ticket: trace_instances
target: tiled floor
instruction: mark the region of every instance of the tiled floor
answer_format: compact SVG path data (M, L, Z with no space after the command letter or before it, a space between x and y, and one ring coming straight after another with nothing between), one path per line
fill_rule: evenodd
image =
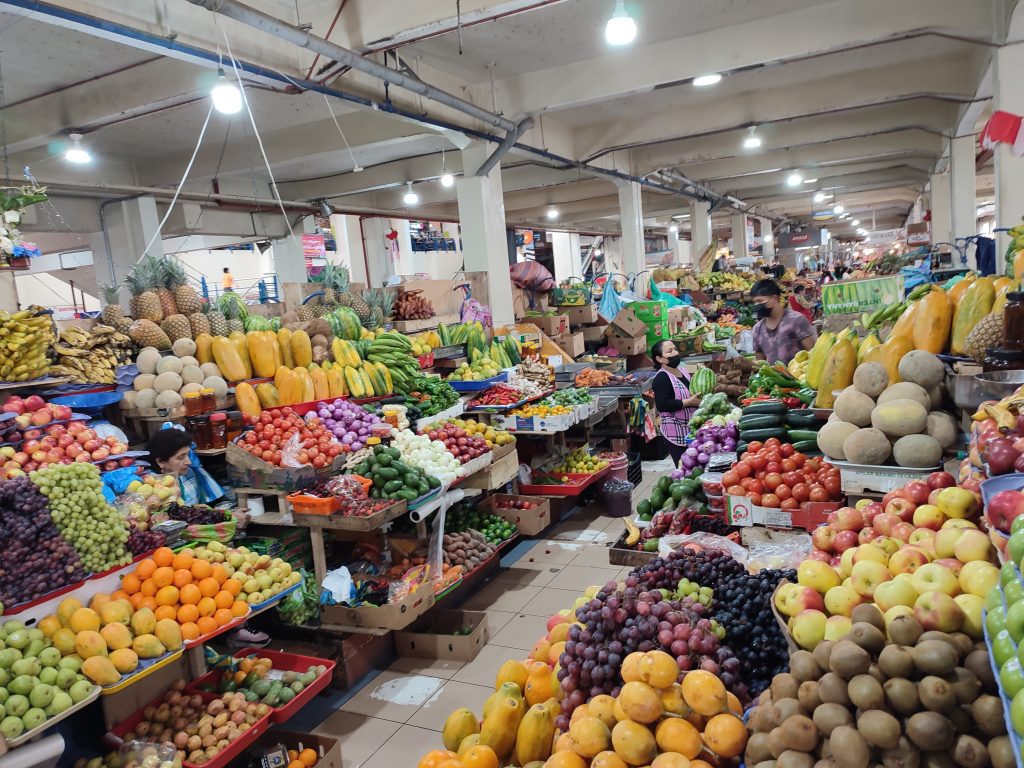
M562 608L570 608L587 587L618 579L630 570L609 565L607 547L620 536L623 521L601 516L584 509L530 546L519 545L524 554L463 604L463 608L487 612L491 639L474 660L466 664L402 658L368 682L314 729L342 739L343 768L372 768L392 766L414 766L425 752L441 747L440 732L450 712L464 706L479 712L485 698L492 693L496 670L507 659L525 657L545 631L546 619ZM644 481L634 492L634 498L646 498L658 473L645 473Z

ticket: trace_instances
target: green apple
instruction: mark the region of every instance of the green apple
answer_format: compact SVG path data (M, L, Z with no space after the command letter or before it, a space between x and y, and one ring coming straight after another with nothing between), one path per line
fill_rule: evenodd
M1005 562L1000 569L1000 581L1004 588L1007 584L1018 580L1017 571L1016 566L1011 562Z
M1016 533L1021 530L1024 530L1024 519L1021 519L1019 523L1017 519L1024 517L1024 516L1019 515L1012 520L1010 531L1011 535Z
M1010 717L1013 728L1018 734L1024 732L1024 696L1019 693L1012 698L1010 709Z
M1024 599L1024 584L1018 579L1004 585L1003 591L1006 605L1009 606Z
M990 611L999 610L1006 610L1003 601L1003 595L1001 587L1000 588L991 590L985 596L985 602L986 610Z
M1024 556L1024 528L1011 535L1008 542L1008 554L1014 563L1019 563Z
M1007 697L1013 697L1019 692L1024 689L1024 671L1018 658L1015 656L1006 661L1000 668L999 675L999 679L1000 687Z
M1016 643L1020 643L1024 636L1024 601L1012 603L1006 613L1006 628L1010 633Z
M1006 629L1006 618L1005 611L1001 606L994 609L990 609L986 615L985 620L985 624L989 637L994 637L1001 631Z
M973 594L961 594L953 599L964 613L964 619L961 630L974 640L979 640L983 638L983 614L984 602L980 596Z

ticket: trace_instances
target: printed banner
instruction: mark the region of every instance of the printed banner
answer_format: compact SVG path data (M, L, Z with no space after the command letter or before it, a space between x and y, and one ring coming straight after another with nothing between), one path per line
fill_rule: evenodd
M825 283L822 287L822 302L824 315L867 312L901 301L904 295L904 279L902 275L888 275L874 278Z

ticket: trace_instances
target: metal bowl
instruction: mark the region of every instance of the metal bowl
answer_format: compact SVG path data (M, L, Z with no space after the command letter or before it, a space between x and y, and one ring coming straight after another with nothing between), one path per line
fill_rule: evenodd
M946 376L946 387L955 404L961 409L970 413L974 413L982 402L988 399L982 390L981 383L976 378L976 374L958 374L951 372L947 367Z
M1008 371L997 371L979 374L975 375L979 388L989 399L1000 400L1009 395L1024 385L1024 370L1012 370Z

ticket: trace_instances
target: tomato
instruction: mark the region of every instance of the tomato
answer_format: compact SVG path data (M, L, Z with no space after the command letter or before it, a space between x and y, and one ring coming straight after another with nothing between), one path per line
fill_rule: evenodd
M282 453L279 449L274 451L273 463L279 465L281 464L282 457Z
M810 486L803 482L799 482L792 485L791 490L792 498L799 502L808 501L810 494Z
M769 463L776 462L780 462L782 458L778 450L771 450L764 453L766 459Z
M794 471L787 471L782 474L782 481L791 487L799 483L803 482L804 477L801 473Z
M792 495L790 487L784 483L778 485L775 489L775 494L782 500L789 499Z
M724 486L734 486L738 484L741 478L741 476L734 470L729 470L724 473L721 481Z
M750 463L752 467L755 471L759 471L764 470L767 463L767 459L760 455L756 455L750 459Z
M767 493L762 496L760 505L765 507L774 508L780 508L781 501L777 495L773 493Z
M727 487L725 492L729 495L741 496L745 495L747 491L743 486L737 484Z
M748 444L748 452L755 453L759 452L764 446L764 443L760 441L753 441Z
M272 423L273 419L272 415L268 412L264 412L260 414L259 420L261 424L268 424Z
M806 460L806 466L813 471L818 471L821 467L821 463L819 459L815 458L811 458Z
M279 418L274 418L271 423L272 423L275 428L279 428L283 426L283 422L284 423L282 419L278 417Z
M742 478L738 484L741 487L747 490L749 490L754 483L757 482L755 478L747 477L746 478Z
M792 461L797 469L804 467L807 458L803 453L795 452L789 460Z
M778 438L769 438L764 444L766 448L771 449L775 449L777 448L782 444Z
M770 490L775 490L782 482L782 477L778 472L772 471L765 475L763 482L764 482L764 486Z
M823 483L824 488L828 494L830 498L838 498L841 490L841 480L837 477L827 477Z
M781 463L783 472L791 472L796 470L796 466L792 459L786 458Z
M829 494L824 488L819 485L813 485L810 489L808 500L812 502L825 502L829 501Z
M335 457L339 454L340 450L339 445L332 444L327 447L326 452L329 457L333 459Z
M786 458L790 457L794 454L795 450L791 444L783 444L780 448L781 455Z
M795 510L799 508L799 504L796 499L792 498L787 498L782 500L780 504L780 508L786 510Z
M751 501L752 504L760 506L762 503L762 495L758 493L748 492L746 495Z
M313 458L312 463L315 468L321 468L325 466L328 460L322 455Z
M271 461L273 457L273 450L264 450L262 453L262 458L266 461Z
M751 465L748 461L743 460L738 462L732 469L738 474L740 478L745 478L751 476L753 472L753 469Z
M748 490L759 494L764 492L764 485L761 480L754 479L748 488Z
M780 461L769 461L764 468L767 473L781 473L782 470Z

